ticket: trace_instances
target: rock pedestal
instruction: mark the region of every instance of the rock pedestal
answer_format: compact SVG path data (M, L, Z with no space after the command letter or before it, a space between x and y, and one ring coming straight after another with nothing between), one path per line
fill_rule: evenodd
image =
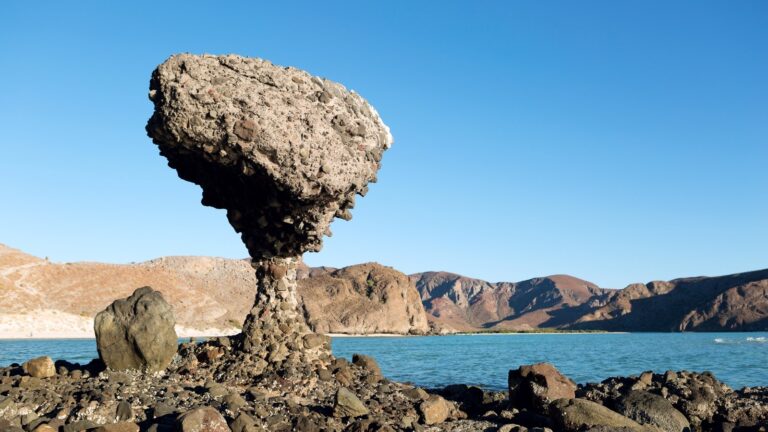
M330 354L327 338L310 333L297 307L295 266L303 252L321 250L323 237L330 234L330 224L334 218L349 220L357 195L366 195L370 182L375 182L383 153L392 145L392 136L374 108L358 94L341 85L294 68L277 66L265 60L231 55L221 56L180 54L172 56L154 71L150 85L150 94L155 110L147 125L147 132L179 177L200 185L204 205L226 210L229 223L240 234L257 270L258 284L255 305L245 322L240 347L271 365L280 365L290 359L307 363Z
M279 365L288 360L304 363L330 358L330 338L312 333L308 327L303 316L298 311L296 268L299 258L272 258L251 262L257 274L257 292L254 305L244 324L241 339L242 349L259 357L270 365Z

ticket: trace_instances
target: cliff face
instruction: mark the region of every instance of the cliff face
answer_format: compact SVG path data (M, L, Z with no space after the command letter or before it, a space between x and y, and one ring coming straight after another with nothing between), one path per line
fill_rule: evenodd
M314 271L313 275L299 281L301 302L309 325L315 332L328 333L366 334L375 333L424 334L429 328L426 315L417 291L407 276L393 269L374 263L349 266L339 270Z

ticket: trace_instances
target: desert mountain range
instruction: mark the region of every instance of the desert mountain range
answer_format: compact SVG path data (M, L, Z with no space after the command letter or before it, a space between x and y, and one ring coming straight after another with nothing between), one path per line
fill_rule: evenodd
M493 283L445 272L426 272L408 276L394 269L373 262L339 269L301 267L299 294L305 317L314 331L326 333L366 334L376 333L421 334L432 332L531 330L544 328L623 331L768 331L768 270L764 270L717 277L696 277L629 285L621 290L601 288L590 282L566 275L549 276L518 282ZM205 257L166 257L135 264L55 263L0 244L0 337L92 337L92 317L115 299L125 297L138 287L149 286L161 291L174 308L180 336L235 333L252 305L255 290L255 275L248 261Z

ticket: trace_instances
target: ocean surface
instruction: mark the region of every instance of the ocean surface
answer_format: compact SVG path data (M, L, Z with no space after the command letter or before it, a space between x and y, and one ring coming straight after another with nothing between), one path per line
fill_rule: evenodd
M546 361L552 363L564 373L579 383L596 382L612 376L638 374L647 370L662 372L669 370L710 371L718 378L734 388L749 386L768 386L768 333L630 333L626 334L526 334L407 337L357 337L333 338L334 355L350 358L354 352L370 355L377 359L385 375L390 379L409 382L428 387L436 387L456 383L480 385L490 389L505 389L508 370L520 365ZM74 362L86 363L96 356L95 341L91 339L74 340L0 340L0 366L22 362L30 358L45 355Z

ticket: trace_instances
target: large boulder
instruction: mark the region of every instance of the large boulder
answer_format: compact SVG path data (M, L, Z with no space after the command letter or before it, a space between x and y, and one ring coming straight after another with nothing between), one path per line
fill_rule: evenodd
M418 407L423 423L427 425L432 425L441 423L446 421L450 415L452 410L451 404L443 398L437 395L430 395L428 399L420 403Z
M178 339L174 328L175 320L171 306L165 301L161 293L149 287L138 288L129 298L117 300L96 316L94 326L99 356L110 370L133 370L156 371L164 370L169 364L177 351Z
M632 419L641 424L648 424L655 425L665 432L685 432L690 430L691 425L684 415L679 411L664 397L643 391L631 391L616 403L616 411Z
M632 420L597 403L582 399L559 399L552 402L549 406L549 413L559 430L567 432L574 432L592 428L609 428L606 430L621 430L643 432L651 432L657 429L650 427L646 427Z
M343 387L340 387L336 394L334 402L333 414L337 417L345 417L354 418L366 415L370 412L368 409L360 399L353 393L349 390Z
M575 397L576 384L557 370L553 365L546 363L536 363L538 364L520 366L517 370L510 370L508 376L508 385L510 402L513 407L532 408L541 410L551 401L563 398L570 399Z
M47 378L56 375L56 369L53 361L49 356L44 356L29 360L23 364L23 370L30 376L38 378Z
M232 432L224 417L215 409L211 407L201 407L185 412L177 418L177 426L176 430L180 432Z

